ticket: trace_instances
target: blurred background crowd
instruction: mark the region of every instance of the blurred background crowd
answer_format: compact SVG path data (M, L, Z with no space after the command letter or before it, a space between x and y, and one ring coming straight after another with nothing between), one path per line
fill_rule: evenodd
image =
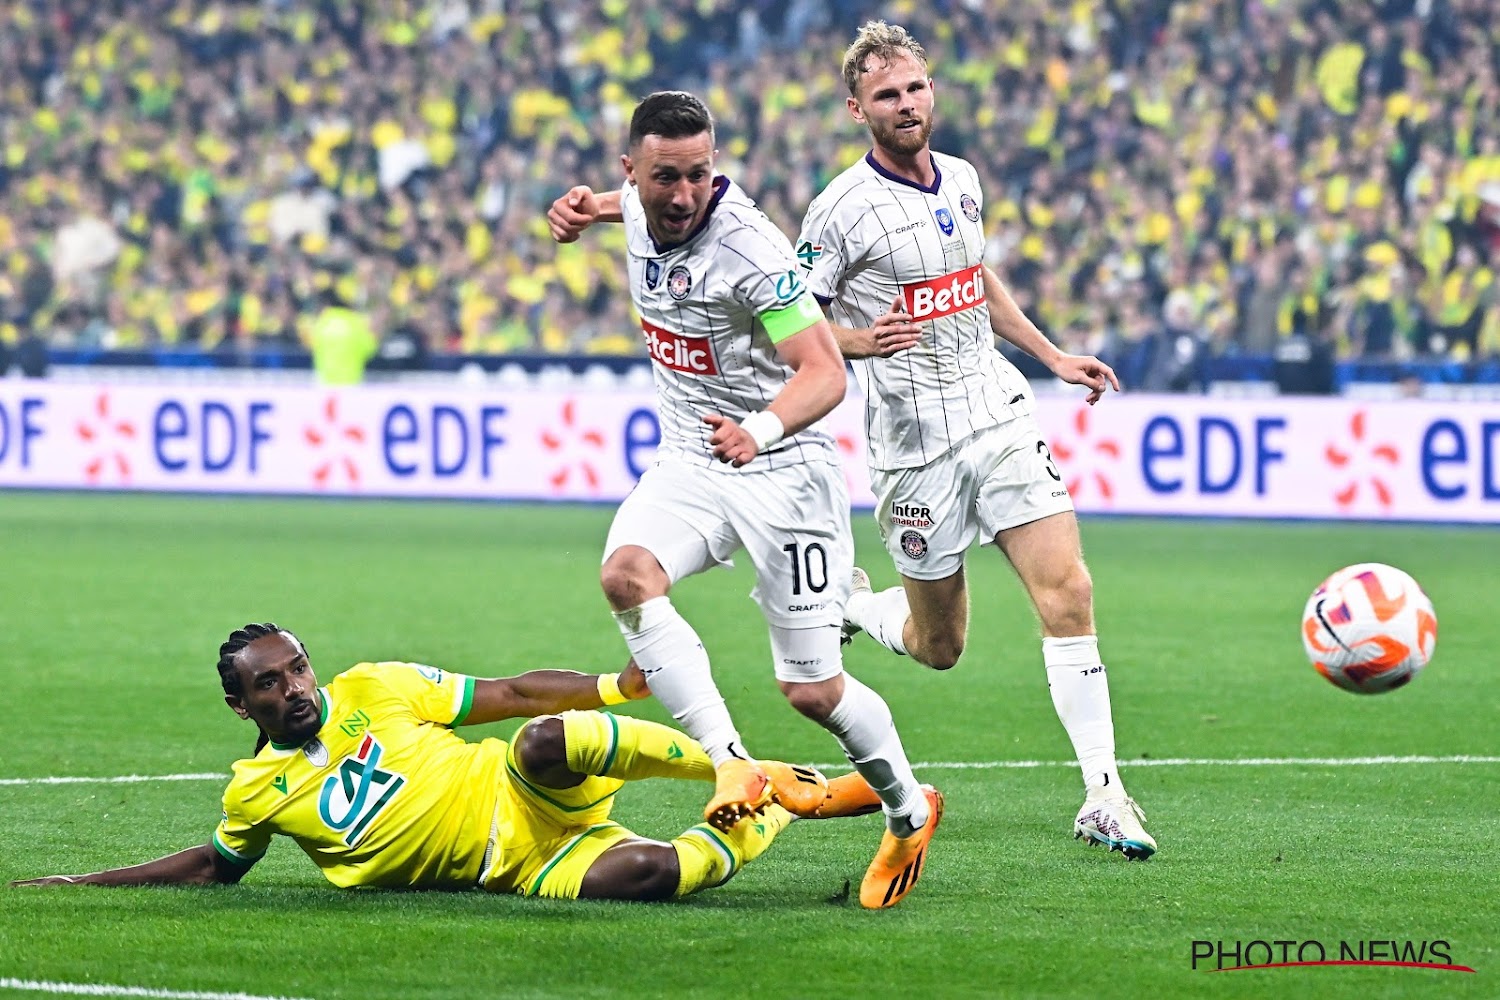
M1110 357L1135 388L1189 388L1203 356L1271 354L1286 338L1306 337L1343 357L1472 359L1500 355L1500 306L1493 274L1500 252L1500 4L1493 0L929 0L877 3L848 0L385 0L358 3L241 0L0 0L0 341L114 349L237 351L302 345L327 309L357 315L395 358L448 353L641 353L625 290L621 231L609 226L561 249L547 238L544 208L573 182L613 188L633 102L655 88L688 88L704 97L719 120L720 167L748 190L791 238L812 195L868 147L845 108L839 60L858 23L873 16L905 24L929 50L939 101L934 147L972 160L986 185L987 256L1040 327L1066 348Z

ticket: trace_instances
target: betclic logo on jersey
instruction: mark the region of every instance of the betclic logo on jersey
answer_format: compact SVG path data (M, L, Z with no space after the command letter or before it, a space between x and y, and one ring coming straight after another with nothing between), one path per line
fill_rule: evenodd
M643 318L641 322L648 353L653 361L669 369L691 375L719 375L716 361L706 339L689 337L669 331L653 324Z
M903 306L916 322L934 320L972 308L984 302L985 296L982 265L975 266L922 282L903 285L901 289Z

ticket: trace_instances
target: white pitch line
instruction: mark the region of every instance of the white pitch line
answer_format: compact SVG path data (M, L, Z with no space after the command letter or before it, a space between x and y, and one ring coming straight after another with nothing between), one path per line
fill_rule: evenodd
M92 777L59 776L32 778L16 778L0 779L0 786L27 785L104 784L122 784L167 781L189 781L212 780L225 781L231 776L227 773L214 772L212 773L193 773L158 775L131 775Z
M1500 756L1459 755L1443 756L1398 756L1279 758L1152 758L1120 760L1120 767L1315 766L1369 766L1427 764L1500 764ZM229 773L207 772L158 775L135 775L92 777L62 776L0 779L0 786L134 783L184 781L228 781ZM911 767L920 770L966 770L1064 768L1076 767L1078 762L1069 760L1003 760L968 762L916 762ZM838 770L848 766L846 762L813 764L820 769Z
M111 997L129 997L160 998L164 1000L300 1000L296 998L258 996L239 992L230 993L224 992L182 991L105 984L73 983L26 980L10 978L0 978L0 989L7 989L60 994Z

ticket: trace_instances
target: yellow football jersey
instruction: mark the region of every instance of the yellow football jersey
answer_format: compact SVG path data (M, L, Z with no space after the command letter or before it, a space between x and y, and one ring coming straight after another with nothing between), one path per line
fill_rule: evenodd
M492 829L508 744L494 738L469 744L449 728L462 723L472 703L474 678L417 664L385 662L357 664L321 688L322 724L315 738L300 746L267 745L253 759L237 761L224 796L224 815L211 841L224 857L246 866L261 858L275 833L293 838L334 885L442 888L474 887L479 882Z

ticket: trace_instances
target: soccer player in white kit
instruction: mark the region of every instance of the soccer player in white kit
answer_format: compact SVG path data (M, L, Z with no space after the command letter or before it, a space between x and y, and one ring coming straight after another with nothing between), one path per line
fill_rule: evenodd
M970 163L929 149L935 99L923 49L903 28L872 21L861 28L843 61L849 112L872 133L873 149L813 199L796 248L810 287L831 317L835 335L864 392L869 463L879 528L905 586L874 593L863 570L857 570L846 612L848 635L862 630L887 647L939 670L953 667L964 649L970 608L964 573L965 552L977 537L996 543L1022 580L1041 620L1043 656L1054 706L1073 744L1085 779L1086 801L1074 822L1074 835L1142 860L1157 850L1119 779L1107 679L1095 632L1090 575L1084 563L1073 504L1033 415L1033 394L1022 374L996 350L996 334L1042 361L1061 380L1090 387L1090 405L1118 380L1099 359L1060 352L1020 311L996 275L983 262L982 190Z
M885 700L843 670L840 638L854 561L849 502L835 444L818 422L842 400L847 384L844 363L822 312L807 291L789 242L731 179L715 175L712 118L700 100L683 92L661 92L645 98L633 113L622 191L597 195L587 187L575 187L548 212L555 237L566 242L594 221L623 221L627 236L629 285L653 364L662 434L657 460L618 509L607 539L600 581L628 646L655 696L714 760L718 785L704 815L724 830L771 802L777 790L765 768L747 753L710 671L709 658L696 632L674 607L668 593L677 581L721 564L743 547L757 572L753 595L769 625L776 679L792 706L830 731L883 805L888 829L861 885L861 904L875 909L896 904L917 881L943 806L940 794L916 781Z

